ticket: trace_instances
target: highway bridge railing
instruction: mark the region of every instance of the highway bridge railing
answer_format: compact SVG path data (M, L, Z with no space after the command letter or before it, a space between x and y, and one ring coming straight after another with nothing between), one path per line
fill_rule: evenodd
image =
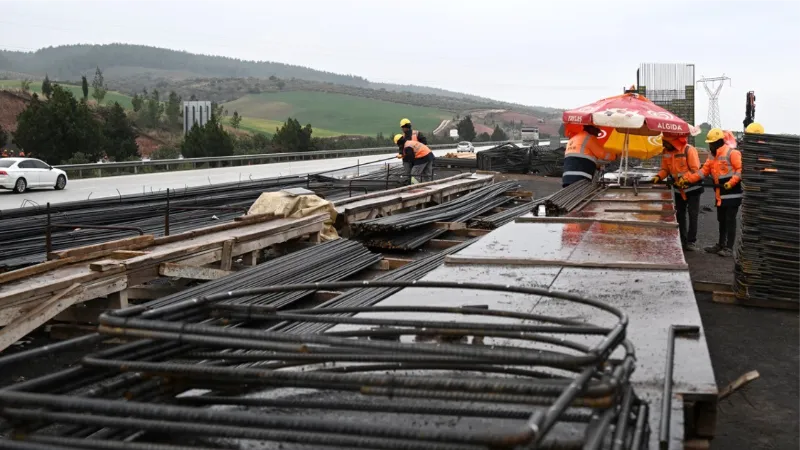
M70 164L54 166L66 172L70 178L90 178L106 176L130 175L160 172L264 164L321 159L328 159L386 154L397 152L397 146L355 149L328 150L305 152L293 152L194 158L132 161L84 164ZM457 144L450 144L430 145L431 149L438 150L455 149ZM500 142L477 142L472 144L479 146L495 146L509 141Z

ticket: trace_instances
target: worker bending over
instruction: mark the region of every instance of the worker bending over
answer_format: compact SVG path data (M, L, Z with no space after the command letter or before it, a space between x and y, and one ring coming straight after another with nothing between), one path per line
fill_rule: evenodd
M678 187L686 187L709 176L713 177L717 210L717 219L719 223L719 239L717 245L705 248L706 252L715 253L725 257L732 256L735 242L737 222L737 214L743 198L741 180L742 163L741 153L737 150L729 148L724 141L724 131L718 128L713 128L708 132L706 141L709 145L710 155L699 172L685 176L679 181Z
M416 130L412 130L412 125L410 119L405 118L400 121L400 125L402 132L403 136L409 141L415 141L427 145L427 139L420 132Z
M427 145L417 141L408 140L401 134L394 135L394 142L398 145L400 153L396 157L402 158L405 171L404 174L411 182L415 183L417 178L422 178L423 181L433 181L433 166L435 157L433 153Z
M591 125L584 125L583 130L569 139L565 152L564 167L562 178L562 187L566 187L582 179L593 180L596 170L601 166L616 159L616 155L605 150L597 138L600 134L601 130Z
M651 182L655 184L669 177L674 184L690 174L698 174L700 167L699 155L696 148L688 144L685 137L673 138L662 137L664 151L661 157L661 169ZM685 251L696 251L697 230L700 205L700 197L704 190L701 181L697 181L676 190L674 186L672 187L675 203L677 219L679 226L681 243Z

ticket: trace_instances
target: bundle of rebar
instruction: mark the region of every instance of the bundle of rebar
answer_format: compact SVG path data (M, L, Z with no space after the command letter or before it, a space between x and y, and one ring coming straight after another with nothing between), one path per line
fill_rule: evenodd
M449 168L472 169L477 169L478 165L477 158L467 158L445 157L437 157L434 161L434 165L437 167Z
M548 147L532 146L530 149L530 163L528 169L529 173L552 177L560 177L563 172L563 166L565 147L561 147L557 149L552 149Z
M505 181L492 184L475 190L454 200L435 206L405 213L358 221L351 224L351 229L355 235L375 233L399 232L434 224L438 222L452 222L477 210L483 209L487 204L495 202L497 197L519 186L516 181Z
M527 173L530 163L530 154L529 147L521 147L513 143L508 142L497 146L477 153L477 168L480 170L492 171L504 173Z
M742 146L742 182L743 190L741 235L736 249L735 277L734 290L738 298L754 302L788 302L796 307L800 297L800 279L797 275L800 270L800 178L800 138L794 136L759 134L745 134Z
M518 217L531 212L539 203L538 201L534 201L530 202L527 202L508 208L494 214L476 219L471 222L471 228L492 230L511 222Z
M648 448L647 404L638 398L629 382L635 363L633 345L624 339L627 320L623 312L605 303L547 289L474 283L383 281L324 283L266 287L220 293L161 307L135 307L103 314L101 330L107 336L146 337L156 346L196 344L202 351L168 359L132 351L106 350L83 358L83 366L109 374L147 373L153 380L171 380L151 385L149 391L122 391L128 401L111 401L91 395L41 393L28 383L22 388L0 390L3 416L26 433L12 433L16 442L46 449L157 449L218 448L248 441L262 448L472 449L532 447L546 449ZM266 296L294 291L364 289L435 289L444 296L462 295L465 290L548 297L594 309L588 317L606 314L617 319L604 327L565 317L537 315L489 308L484 305L441 307L433 300L424 306L345 306L292 310L236 303L237 298ZM317 334L227 326L234 320L255 323L292 322L312 329L324 324L328 332ZM230 363L231 354L248 354L246 365ZM173 319L177 316L200 318L192 323ZM96 391L118 392L105 386ZM155 394L164 401L148 401Z
M577 207L587 202L604 188L603 187L588 180L580 180L543 199L537 201L537 207L541 204L545 206L547 216L558 216L568 213ZM534 214L538 214L538 208L534 208Z

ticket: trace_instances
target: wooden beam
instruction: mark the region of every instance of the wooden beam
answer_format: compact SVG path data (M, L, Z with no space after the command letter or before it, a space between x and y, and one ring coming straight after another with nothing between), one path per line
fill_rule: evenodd
M254 250L243 255L243 264L250 267L255 266L258 264L258 260L259 252L258 250Z
M530 191L508 191L503 194L506 196L520 197L527 198L531 198L534 196L534 192Z
M632 220L605 219L596 217L571 217L567 216L553 217L522 216L515 219L515 223L599 223L643 227L660 228L677 228L678 224L674 222L648 221Z
M111 270L118 269L122 267L122 263L118 260L114 259L105 259L89 263L89 267L92 271L99 272L105 272Z
M673 215L677 212L673 209L669 210L659 210L637 209L604 209L604 212L609 213L626 213L639 214L662 215Z
M413 261L414 260L409 259L389 258L385 257L373 267L377 270L388 271L397 269Z
M432 225L436 228L452 231L455 230L462 230L467 228L467 224L462 222L436 222Z
M6 283L13 281L47 272L69 264L74 262L74 258L61 259L53 260L16 270L7 272L0 274L0 285Z
M109 256L110 259L122 260L145 255L148 253L144 251L126 250L119 250L112 252Z
M732 283L720 283L708 281L692 281L693 291L699 292L703 292L712 293L716 291L720 291L723 292L732 290Z
M446 249L463 243L465 241L454 240L436 239L432 239L426 243L426 247L433 249Z
M471 257L455 255L449 255L445 257L445 264L450 265L477 265L510 266L549 266L583 268L624 269L657 270L688 270L688 265L684 263L680 264L666 264L658 263L611 261L607 262L585 262L558 260L506 257Z
M45 323L58 314L66 309L74 303L67 301L62 301L63 297L80 287L80 283L74 283L54 296L46 302L41 303L25 314L17 319L12 323L0 330L0 351L4 350L21 338Z
M230 222L192 230L182 233L166 236L159 237L155 239L154 245L160 245L189 239L210 234L217 232L230 230L247 226L262 222L270 221L275 219L274 215L268 214L257 214L259 215L242 216L235 218L234 222Z
M343 292L337 291L329 291L322 290L314 292L314 296L313 301L315 305L321 304L330 300L343 294Z
M223 242L223 245L220 262L220 269L224 271L231 271L234 244L235 240L227 240Z
M455 230L450 230L453 234L457 236L476 237L481 237L489 234L492 230L488 230L473 228L465 228L467 229Z
M712 301L716 303L754 307L759 307L773 309L796 310L800 309L800 304L796 301L766 300L754 300L738 298L733 292L725 291L714 291L712 294Z
M120 290L122 291L113 292L108 295L108 303L109 309L122 309L128 307L128 294L127 289Z
M113 250L133 250L147 247L153 244L155 239L153 235L143 235L91 245L53 252L50 255L57 259L63 259L76 256L81 256L104 251Z
M675 201L671 199L652 198L648 198L619 198L615 199L611 198L603 198L594 200L598 202L609 203L672 203Z
M200 267L171 263L161 263L159 267L159 275L167 277L184 278L198 280L215 280L234 273L232 271L205 267Z

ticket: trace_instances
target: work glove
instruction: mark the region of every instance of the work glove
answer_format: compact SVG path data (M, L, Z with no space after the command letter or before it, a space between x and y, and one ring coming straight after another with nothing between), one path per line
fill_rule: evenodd
M656 176L652 178L652 184L656 184L659 183L660 180L661 182L661 178L658 176Z
M680 189L683 189L687 187L689 184L688 180L684 179L686 178L680 178L674 185Z
M725 190L730 190L733 186L731 182L726 182L723 186Z
M403 155L401 154L399 154L397 155L396 156L397 159L402 159L403 157Z

